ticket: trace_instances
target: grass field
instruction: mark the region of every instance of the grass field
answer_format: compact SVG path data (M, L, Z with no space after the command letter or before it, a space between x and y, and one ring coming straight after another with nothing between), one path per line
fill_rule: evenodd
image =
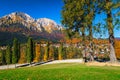
M65 63L67 64L63 63L65 64L55 64L43 65L32 67L20 68L16 69L0 70L0 80L120 80L120 67L105 66L101 67L93 66L87 66L83 64L73 63Z

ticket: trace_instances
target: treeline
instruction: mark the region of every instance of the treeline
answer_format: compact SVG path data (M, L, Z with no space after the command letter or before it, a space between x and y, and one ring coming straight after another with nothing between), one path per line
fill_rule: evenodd
M15 38L13 42L13 45L12 46L8 45L7 44L6 49L4 49L0 50L0 65L10 64L25 63L39 62L42 61L57 60L67 59L76 58L81 58L82 56L81 49L71 45L72 46L63 46L64 42L63 44L62 42L54 44L48 41L47 41L43 43L39 41L40 42L36 42L31 38L28 39L27 43L23 44L20 44L18 40Z

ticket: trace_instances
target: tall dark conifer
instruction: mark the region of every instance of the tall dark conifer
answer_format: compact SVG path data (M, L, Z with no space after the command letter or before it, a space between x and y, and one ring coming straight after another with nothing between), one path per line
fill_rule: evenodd
M9 44L7 47L6 53L6 57L4 58L6 58L6 62L7 64L11 64L12 57L11 48Z
M12 59L12 63L15 64L18 62L18 55L19 51L18 46L18 40L15 38L14 37L13 46Z
M33 60L33 42L32 38L29 37L27 44L27 62L31 63Z

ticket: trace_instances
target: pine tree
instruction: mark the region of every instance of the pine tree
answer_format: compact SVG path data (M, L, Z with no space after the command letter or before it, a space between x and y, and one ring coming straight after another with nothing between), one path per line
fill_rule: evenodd
M11 52L11 48L9 44L7 47L6 54L6 62L7 64L11 64L12 56Z
M6 62L5 58L6 52L5 50L1 50L1 62L3 66L4 64L5 66Z
M12 59L12 63L15 64L18 62L18 55L19 51L18 46L18 41L15 37L13 43L13 48Z
M31 65L31 63L33 59L33 42L32 38L29 37L27 44L27 63L28 61Z
M17 61L19 61L20 57L20 45L19 41L17 46L18 50L18 56L16 57L18 57Z

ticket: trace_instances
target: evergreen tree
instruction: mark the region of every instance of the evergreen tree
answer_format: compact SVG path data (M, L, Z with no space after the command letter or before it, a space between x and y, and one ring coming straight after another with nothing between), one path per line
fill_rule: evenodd
M33 42L33 59L37 58L36 57L36 48L35 50L36 46L34 40Z
M18 41L18 47L17 45L18 49L18 56L16 57L18 57L17 61L19 61L20 57L20 43Z
M2 52L0 50L0 65L2 65Z
M58 60L58 48L57 47L53 47L54 51L54 60Z
M12 59L12 63L15 64L18 62L18 56L19 52L18 45L18 41L15 37L13 43L13 48Z
M32 38L29 37L27 44L27 62L31 63L33 60L33 42Z
M5 57L6 53L5 54L6 51L5 50L1 50L1 59L2 65L5 65L6 63Z
M7 46L6 55L6 62L7 64L11 64L12 58L11 49L10 45Z

